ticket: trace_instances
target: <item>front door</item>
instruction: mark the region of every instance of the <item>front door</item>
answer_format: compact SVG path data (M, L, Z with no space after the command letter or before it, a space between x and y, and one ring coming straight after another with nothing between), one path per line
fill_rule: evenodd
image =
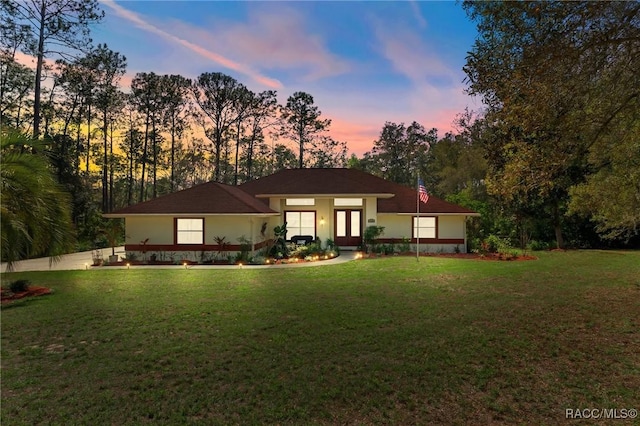
M362 210L335 210L335 243L339 246L359 246L362 242Z

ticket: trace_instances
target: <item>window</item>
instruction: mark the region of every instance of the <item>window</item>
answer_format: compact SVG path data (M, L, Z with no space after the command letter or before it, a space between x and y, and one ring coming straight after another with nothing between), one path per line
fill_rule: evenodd
M316 234L315 229L315 211L287 211L285 214L285 220L287 223L287 239L289 239L293 236L300 235L309 235L315 237Z
M315 199L311 198L296 198L292 199L287 197L286 201L286 205L289 206L314 206L315 204Z
M204 219L200 218L195 219L193 218L176 218L176 244L204 244Z
M436 238L436 217L413 217L413 234L414 238Z
M334 200L334 206L362 206L363 204L363 199L361 198L337 198L335 199Z

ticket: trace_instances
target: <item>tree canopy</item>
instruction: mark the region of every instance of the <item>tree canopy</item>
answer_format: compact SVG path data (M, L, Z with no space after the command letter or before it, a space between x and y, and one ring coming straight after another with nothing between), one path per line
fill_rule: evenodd
M640 181L613 177L619 173L626 174L627 167L635 163L640 154L637 149L637 124L640 117L640 15L640 2L478 2L466 1L463 6L471 18L477 22L479 34L464 68L468 78L470 94L481 96L487 107L486 119L493 135L485 141L489 170L487 181L489 192L525 215L544 213L554 225L558 247L563 245L561 226L570 205L572 211L585 213L614 235L637 233L637 204L628 201L638 198ZM610 191L627 195L623 204L626 214L612 213L616 199L590 204L589 199L598 195L605 175ZM626 152L634 159L631 164L619 163L619 155L609 155L610 150Z

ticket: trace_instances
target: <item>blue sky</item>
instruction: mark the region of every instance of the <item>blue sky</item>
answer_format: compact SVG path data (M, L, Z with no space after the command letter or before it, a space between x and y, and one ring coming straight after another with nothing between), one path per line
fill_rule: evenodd
M126 86L137 72L172 73L195 79L201 72L222 72L232 76L255 92L275 88L281 102L298 90L310 93L325 117L333 119L330 134L336 139L347 142L351 152L361 155L370 149L386 121L411 123L414 119L428 128L437 127L440 135L452 129L452 120L467 107L478 110L481 102L466 95L462 66L476 36L475 25L467 19L459 3L422 1L304 1L274 2L270 1L234 2L210 1L126 1L100 0L106 14L105 21L93 29L93 42L105 44L128 57L128 72L122 84Z

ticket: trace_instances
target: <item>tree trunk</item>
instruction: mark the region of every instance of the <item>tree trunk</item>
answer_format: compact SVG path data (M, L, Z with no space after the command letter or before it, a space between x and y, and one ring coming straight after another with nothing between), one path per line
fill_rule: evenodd
M155 119L152 119L152 127L153 139L152 143L153 151L153 184L152 197L154 200L157 196L157 139Z
M170 190L172 194L174 192L175 178L175 123L175 116L172 116L171 131L171 157L170 162L171 160L170 183Z
M39 20L39 33L36 70L34 93L34 107L33 130L34 139L39 138L41 99L40 101L41 93L41 82L44 53L44 34L46 10L46 2L42 1L41 6Z
M564 242L562 232L560 217L559 208L556 201L553 206L553 224L556 238L557 248L562 250L564 247Z
M144 193L145 177L145 173L147 158L148 133L149 127L149 116L147 115L145 126L145 134L143 146L142 161L142 169L140 187L140 191L139 202L144 201Z
M108 212L108 150L108 124L107 111L103 109L103 153L102 188L102 205L103 213Z
M135 150L134 151L133 130L134 130L133 123L132 114L131 109L129 113L130 115L130 128L129 163L128 180L128 184L127 205L130 206L133 202L133 171L134 161L133 161Z
M113 158L114 160L113 153L113 133L114 131L113 127L114 123L111 121L110 143L109 168L109 198L108 211L112 212L115 206L114 199L114 163Z
M239 154L240 138L241 124L240 117L238 117L236 144L235 155L234 181L234 185L237 186L238 184L238 162Z
M89 173L90 151L91 127L91 103L89 103L88 106L88 122L87 139L87 143L86 164L86 170L87 176Z

